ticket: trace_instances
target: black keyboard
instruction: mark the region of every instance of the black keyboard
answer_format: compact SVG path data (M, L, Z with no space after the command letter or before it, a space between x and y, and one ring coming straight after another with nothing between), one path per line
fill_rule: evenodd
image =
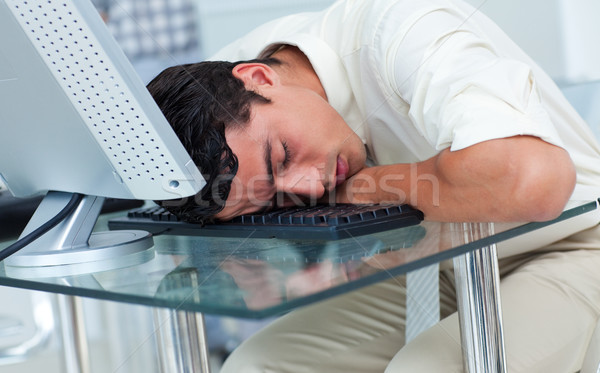
M362 205L338 204L278 209L261 214L240 216L230 221L204 225L194 224L181 221L162 207L148 207L131 210L126 217L111 219L108 227L113 230L124 229L137 229L147 231L155 235L164 234L195 236L240 237L294 239L333 240L375 233L419 224L423 219L423 212L406 205Z

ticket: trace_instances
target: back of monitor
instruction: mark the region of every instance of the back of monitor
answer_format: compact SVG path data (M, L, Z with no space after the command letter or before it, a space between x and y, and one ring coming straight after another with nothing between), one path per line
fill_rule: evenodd
M0 119L2 126L0 141L0 176L15 196L28 196L52 190L108 197L142 199L174 199L195 194L205 184L202 177L122 51L109 33L93 5L87 0L8 0L0 2Z
M136 199L175 199L196 194L205 183L204 179L129 62L107 29L90 0L3 0L0 6L0 179L16 197L47 194L20 237L30 235L65 208L76 195L84 195L75 209L59 224L5 261L6 269L21 268L30 275L32 265L42 268L59 266L59 273L65 273L65 265L75 266L85 262L109 262L126 263L119 257L146 252L152 245L151 235L142 231L114 234L110 232L93 232L104 197Z

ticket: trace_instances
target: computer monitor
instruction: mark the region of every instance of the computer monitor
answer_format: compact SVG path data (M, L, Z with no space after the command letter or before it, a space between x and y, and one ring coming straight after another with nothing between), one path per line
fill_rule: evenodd
M149 244L143 233L107 232L89 237L105 197L150 200L176 199L197 193L205 182L197 168L89 0L5 0L0 3L0 121L2 128L0 139L0 179L16 198L47 194L22 235L31 232L64 207L74 193L86 195L75 212L49 233L5 261L8 266L57 265L99 260L141 249ZM134 243L119 245L120 240Z

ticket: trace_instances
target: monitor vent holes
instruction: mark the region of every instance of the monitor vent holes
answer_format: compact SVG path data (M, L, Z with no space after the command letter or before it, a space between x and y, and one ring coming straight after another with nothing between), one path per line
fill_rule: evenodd
M77 8L69 2L52 0L40 1L19 1L13 0L12 10L18 20L29 32L29 36L41 55L53 69L53 73L58 82L69 95L73 104L107 154L111 155L113 165L124 179L146 181L154 181L175 172L164 159L163 145L156 137L148 119L138 105L122 78L115 73L115 69L96 38L80 20Z

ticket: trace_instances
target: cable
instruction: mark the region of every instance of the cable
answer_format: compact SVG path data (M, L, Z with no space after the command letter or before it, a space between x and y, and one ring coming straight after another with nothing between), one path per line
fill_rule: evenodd
M75 193L64 208L52 218L42 225L26 236L20 239L1 251L0 252L0 261L2 261L31 243L63 221L67 216L73 212L83 198L83 195Z

